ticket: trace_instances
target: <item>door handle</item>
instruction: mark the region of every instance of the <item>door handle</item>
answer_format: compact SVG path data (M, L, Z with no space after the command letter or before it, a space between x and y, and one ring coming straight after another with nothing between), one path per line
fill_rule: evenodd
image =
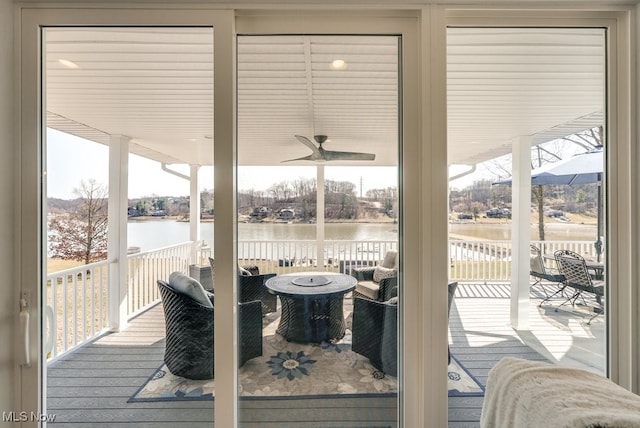
M44 307L45 323L45 334L43 347L45 359L49 357L53 349L56 332L55 320L53 310L49 304Z
M20 301L20 320L21 328L23 333L24 345L24 357L22 366L27 367L31 367L30 354L30 343L29 339L30 319L28 299L28 295L24 292Z

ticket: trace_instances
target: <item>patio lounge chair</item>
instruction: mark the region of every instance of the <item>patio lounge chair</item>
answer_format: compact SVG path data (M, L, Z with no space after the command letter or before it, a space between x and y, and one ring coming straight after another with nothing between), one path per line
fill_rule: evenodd
M560 272L566 277L566 285L574 289L575 293L565 300L560 306L570 301L574 307L578 298L582 298L586 302L583 295L585 293L594 294L597 306L594 310L596 313L589 320L586 324L590 324L592 320L604 311L604 307L602 300L604 293L605 282L593 280L589 272L585 259L580 255L569 250L559 250L554 253Z
M199 282L179 272L175 272L170 275L168 282L157 280L162 300L166 327L166 340L164 361L171 374L191 379L210 379L214 377L214 295L204 290ZM260 301L239 303L239 365L242 366L247 360L262 355L262 313Z
M354 300L352 337L352 350L368 358L374 367L385 373L393 376L397 376L397 296L383 302L375 301L357 296ZM448 314L454 298L458 283L454 282L448 284ZM451 363L451 354L448 348L448 363Z
M243 266L238 266L238 271L240 275L259 275L259 270L258 266L254 265L247 265ZM215 261L213 257L208 257L211 269L211 273L213 281L215 285Z
M539 306L548 301L555 296L562 293L566 287L565 278L558 270L546 266L540 248L534 245L530 245L530 249L531 253L530 258L530 276L536 278L530 288L532 289L537 286L543 291L545 298L541 300ZM553 293L549 294L546 289L543 281L554 283L557 285L557 289Z
M394 250L387 251L383 260L379 265L355 268L351 270L351 273L358 281L356 288L353 293L354 298L357 296L383 302L397 295L397 280L398 252Z
M397 376L397 296L385 302L381 302L356 296L354 300L352 338L352 350L368 358L371 364L377 369L392 376Z
M254 265L246 265L244 266L238 266L238 279L239 301L244 303L256 300L260 300L262 304L262 311L263 315L268 313L275 312L277 308L277 297L269 292L265 285L266 280L276 275L275 273L264 274L260 274L258 266ZM215 278L215 260L209 256L212 277Z
M277 295L270 293L265 285L265 281L277 275L274 273L267 274L245 275L238 275L238 284L239 302L250 302L258 299L261 303L263 315L277 311Z

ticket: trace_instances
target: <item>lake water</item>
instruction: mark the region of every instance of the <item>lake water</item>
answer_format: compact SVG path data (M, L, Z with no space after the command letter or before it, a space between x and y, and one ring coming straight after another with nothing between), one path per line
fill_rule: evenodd
M140 247L141 251L168 246L189 240L189 223L172 220L130 221L128 225L128 247ZM239 223L238 228L239 241L258 240L270 241L277 240L315 240L315 224L250 223ZM325 239L332 240L375 241L396 240L398 226L390 223L327 223L325 227ZM449 232L479 239L511 240L511 223L492 224L454 223L449 225ZM573 240L596 241L596 225L556 223L546 223L545 228L547 240ZM215 223L207 222L201 224L201 236L212 247ZM531 239L537 240L537 225L531 225Z
M595 241L597 236L596 225L568 223L559 223L545 222L545 239L551 241ZM511 240L511 223L494 223L486 224L464 223L453 223L449 225L449 232L455 234L483 239L496 240ZM538 240L538 224L532 224L530 238L533 240Z
M189 223L172 220L156 220L152 221L129 221L128 226L128 247L140 247L141 251L146 251L188 241L189 237ZM316 236L316 224L255 223L238 223L238 237L239 241L260 240L266 241L283 240L314 240ZM397 225L386 223L327 223L325 227L325 240L341 240L380 241L397 240ZM201 237L212 246L214 233L214 223L207 222L201 224Z

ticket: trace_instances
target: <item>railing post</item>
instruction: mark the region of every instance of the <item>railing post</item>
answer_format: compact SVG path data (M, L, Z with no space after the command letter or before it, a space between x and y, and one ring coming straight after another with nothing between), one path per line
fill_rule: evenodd
M126 329L127 321L128 287L127 272L127 240L128 196L128 145L130 138L122 135L112 135L110 139L109 154L109 192L108 215L108 258L111 262L109 269L108 300L108 321L110 328L116 331Z
M190 207L190 217L189 221L190 227L190 239L192 242L191 254L190 259L190 264L199 264L199 249L201 244L200 240L201 228L201 218L200 220L201 210L198 174L199 166L197 165L190 165L190 178L189 182L190 186L190 199L189 203Z
M316 165L317 171L317 176L316 183L317 181L316 208L316 238L317 242L316 249L317 270L324 271L324 244L325 236L324 232L325 226L325 214L324 210L325 192L325 174L324 165L319 164Z

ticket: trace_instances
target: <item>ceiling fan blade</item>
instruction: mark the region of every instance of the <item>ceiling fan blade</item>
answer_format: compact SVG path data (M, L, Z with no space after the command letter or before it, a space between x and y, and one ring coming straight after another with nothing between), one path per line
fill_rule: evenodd
M295 161L304 160L314 160L313 155L309 155L307 156L293 159L285 160L281 161L281 163L291 162Z
M369 153L352 152L338 151L334 151L324 150L324 156L325 160L329 161L336 160L357 160L370 161L375 160L375 154Z
M355 152L337 151L326 150L322 147L322 143L328 138L322 134L315 137L319 144L318 146L306 137L299 135L295 135L295 138L300 142L312 150L312 154L308 156L282 161L282 163L304 160L323 162L325 161L352 160L370 161L375 160L375 154Z
M295 135L296 139L303 144L311 149L314 154L319 155L320 153L317 146L307 138L303 136L299 135Z

